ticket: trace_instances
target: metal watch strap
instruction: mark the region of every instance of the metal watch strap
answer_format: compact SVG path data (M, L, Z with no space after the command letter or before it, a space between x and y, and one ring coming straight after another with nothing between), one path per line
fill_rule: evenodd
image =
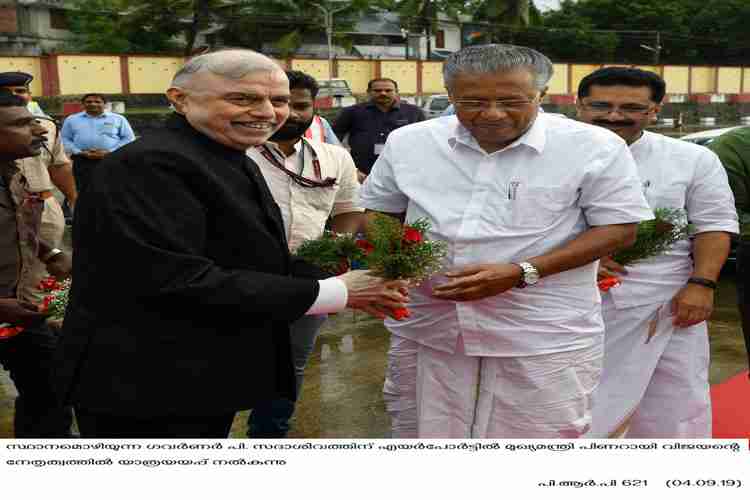
M692 277L687 280L687 283L691 283L709 288L716 291L717 286L717 282L709 279L696 277Z
M514 286L517 288L524 288L528 286L526 282L525 281L525 277L526 271L523 266L519 265L521 264L516 263L521 269L521 276L519 282Z
M40 260L45 263L47 262L54 257L62 253L63 253L63 251L57 248L52 248L49 252L44 255Z
M519 282L516 286L516 288L524 288L530 285L535 284L538 280L538 270L531 264L527 262L523 262L519 263L514 263L521 268L521 278ZM527 280L528 274L537 275L537 278L531 283Z

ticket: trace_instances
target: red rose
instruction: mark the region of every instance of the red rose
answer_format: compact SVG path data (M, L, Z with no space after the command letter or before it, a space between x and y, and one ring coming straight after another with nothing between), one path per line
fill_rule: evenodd
M376 248L371 243L366 240L356 240L355 245L365 252L365 254L369 254Z
M598 281L598 287L602 292L606 292L615 287L620 286L621 282L617 277L608 277L610 278L605 278Z
M8 339L13 337L17 335L25 329L22 327L15 327L12 326L0 328L0 339Z
M394 319L399 320L404 319L410 317L410 313L408 309L406 308L398 308L393 310L393 315Z
M59 285L55 279L51 277L42 279L38 285L38 289L45 291L51 291L59 289Z
M54 298L52 295L49 295L44 297L42 304L40 308L40 312L46 312L48 309L51 303L53 302Z
M421 233L417 230L406 225L404 229L403 240L405 243L414 244L422 242L422 237Z

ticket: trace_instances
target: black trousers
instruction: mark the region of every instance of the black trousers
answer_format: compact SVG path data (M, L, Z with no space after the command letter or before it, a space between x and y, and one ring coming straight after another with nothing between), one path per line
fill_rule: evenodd
M71 158L73 162L73 173L77 191L79 194L83 193L88 185L89 185L93 169L102 161L91 159L81 155L72 155Z
M55 390L55 372L54 357L57 341L57 335L51 331L47 325L41 324L32 328L28 328L18 335L10 339L0 341L0 362L9 373L18 393L15 404L14 425L15 438L71 438L72 408L61 406Z
M210 416L185 416L151 417L145 418L114 415L94 412L81 408L76 408L76 416L81 438L122 438L131 439L154 438L198 438L223 439L228 437L234 417L234 413Z
M750 241L740 241L737 250L737 267L736 280L738 296L738 306L741 317L741 320L748 360L748 366L750 366L750 267Z

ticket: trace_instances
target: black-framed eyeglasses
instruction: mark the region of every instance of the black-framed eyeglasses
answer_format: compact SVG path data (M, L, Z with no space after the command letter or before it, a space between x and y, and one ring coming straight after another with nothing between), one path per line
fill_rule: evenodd
M517 99L509 100L492 100L470 99L454 99L453 102L454 106L465 112L480 112L489 110L494 105L499 111L522 111L528 106L536 103L536 99L530 100Z
M654 106L634 103L628 103L620 106L616 106L611 103L602 101L591 101L593 102L582 103L581 106L585 109L591 112L604 114L608 114L616 111L622 114L629 115L639 115L646 114L654 110Z

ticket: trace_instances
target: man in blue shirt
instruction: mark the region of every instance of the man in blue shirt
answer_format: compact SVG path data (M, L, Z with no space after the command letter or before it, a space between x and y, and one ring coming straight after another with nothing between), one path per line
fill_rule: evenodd
M132 128L124 116L111 112L105 111L105 98L102 94L90 93L83 96L82 101L85 111L71 115L65 120L61 134L63 143L66 151L74 161L74 174L79 194L83 191L88 182L92 169L109 153L134 140L135 138Z

